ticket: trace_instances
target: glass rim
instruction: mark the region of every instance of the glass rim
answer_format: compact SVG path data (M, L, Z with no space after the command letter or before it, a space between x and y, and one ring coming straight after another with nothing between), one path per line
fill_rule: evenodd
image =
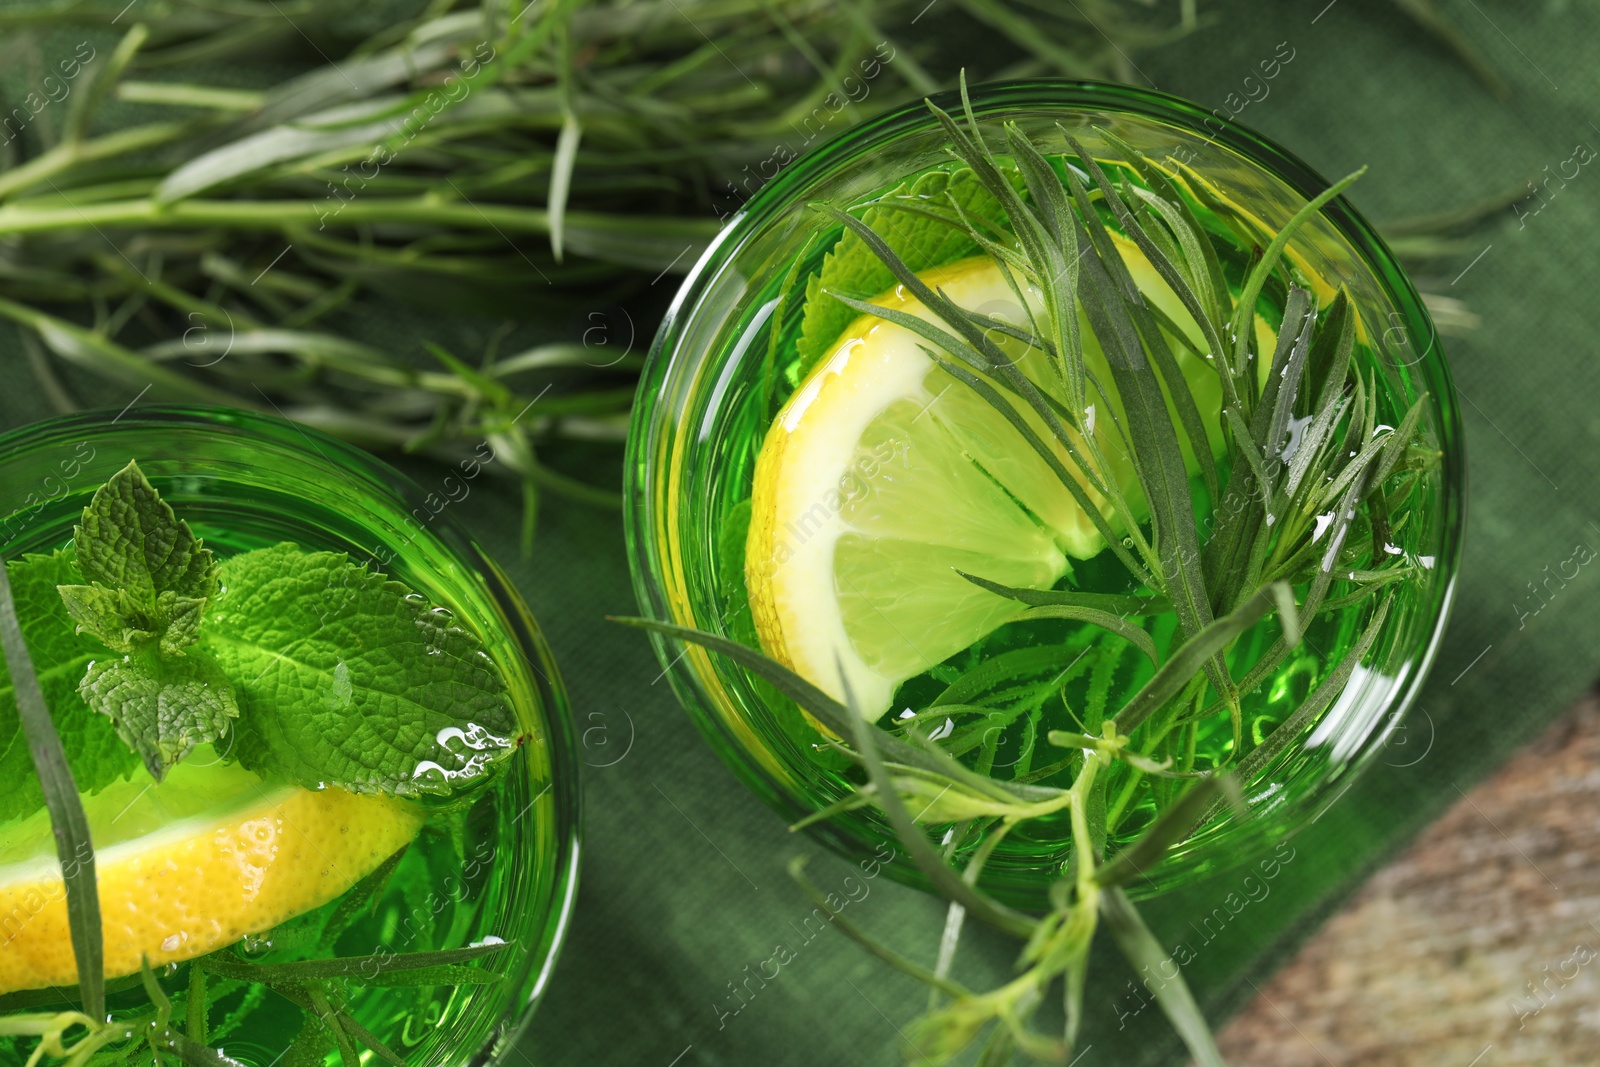
M560 956L576 903L582 844L582 800L577 738L570 714L561 711L569 705L564 684L542 631L520 593L497 564L451 515L441 513L430 518L428 525L449 535L439 541L471 571L500 610L517 649L534 669L534 686L542 705L555 815L552 892L544 922L550 942L542 958L527 957L528 999L509 1005L481 1047L462 1051L462 1065L500 1063L527 1027ZM27 423L0 433L0 465L22 451L119 431L175 429L225 434L270 442L302 456L310 463L356 474L375 491L407 505L421 506L426 493L411 477L372 453L317 429L276 416L221 406L151 403L134 409L93 408Z
M799 156L765 184L724 225L685 278L669 306L647 356L631 417L625 464L625 530L636 598L645 614L680 624L671 607L677 600L656 544L665 521L656 503L657 482L669 475L653 467L671 427L651 398L675 394L676 342L704 295L741 248L814 183L898 137L937 125L927 103L959 116L963 105L959 90L930 95L851 128ZM1456 394L1435 325L1415 287L1375 228L1340 194L1317 213L1341 238L1403 318L1411 338L1428 337L1427 348L1409 365L1430 397L1429 410L1440 448L1440 502L1435 574L1421 603L1414 641L1418 647L1414 670L1384 703L1383 720L1358 752L1293 810L1291 834L1314 822L1376 757L1389 733L1415 703L1435 661L1454 604L1465 526L1466 478L1463 428L1454 403ZM1309 201L1333 184L1297 156L1258 131L1169 93L1118 84L1068 79L1031 79L975 85L968 92L975 117L994 120L1013 110L1122 113L1168 125L1223 147ZM1163 886L1202 864L1194 853L1225 842L1190 839L1194 849L1169 854L1159 869ZM753 759L739 773L762 779L765 797L776 797L805 814L792 790ZM727 746L744 748L725 724L691 706L680 692L679 699L702 732L713 730ZM816 836L848 853L862 847L853 835L835 828L830 821L808 827ZM650 639L664 668L671 658L666 641L653 633ZM1285 835L1259 834L1255 854Z

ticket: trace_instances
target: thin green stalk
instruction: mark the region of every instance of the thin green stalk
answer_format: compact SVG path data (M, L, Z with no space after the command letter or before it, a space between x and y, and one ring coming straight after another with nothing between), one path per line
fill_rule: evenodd
M263 107L267 95L261 92L180 83L124 81L117 86L117 99L131 103L200 108L231 112L249 112Z
M1199 1007L1170 956L1144 923L1121 887L1112 887L1101 895L1101 913L1114 937L1135 969L1147 974L1174 974L1174 978L1162 982L1153 990L1199 1067L1226 1067Z
M77 229L81 226L156 228L192 228L223 227L246 230L277 230L292 226L315 226L323 219L344 229L360 225L403 224L435 225L468 230L490 230L547 235L550 231L549 213L545 210L500 204L465 204L425 196L405 199L359 198L344 203L337 215L332 214L340 202L321 200L183 200L164 205L150 198L84 205L80 208L38 208L15 204L0 207L0 234L26 234ZM641 228L656 236L695 241L709 239L716 231L715 220L658 218L645 222L633 217L582 212L567 212L567 230L619 236L640 234Z
M0 200L9 197L16 192L44 184L82 165L108 160L169 144L194 133L198 127L195 122L160 122L133 127L86 140L66 140L21 166L0 173Z
M86 1015L97 1022L106 1018L103 936L96 876L95 850L77 786L41 688L18 618L6 561L0 557L0 641L27 746L46 802L65 885L70 938Z
M12 301L0 297L0 316L35 330L56 355L96 373L133 385L150 385L164 396L172 399L235 407L252 406L235 396L202 384L185 375L153 363L101 334Z
M122 73L151 35L148 26L141 22L132 25L104 61L87 69L87 85L80 84L69 102L63 133L63 142L70 143L80 141L86 133L101 104L120 78Z
M910 977L952 997L960 997L970 995L965 988L941 975L922 967L869 935L830 903L827 897L804 874L807 857L795 856L788 864L788 873L815 906L824 911L835 926L877 958Z
M1267 278L1276 267L1279 259L1300 227L1318 214L1324 206L1340 195L1369 169L1364 166L1335 183L1299 208L1273 239L1254 266L1236 305L1231 329L1235 340L1233 364L1236 375L1244 379L1249 346L1254 335L1253 324L1257 301Z
M846 700L853 741L876 788L879 802L910 857L935 889L943 895L962 904L973 916L1015 936L1027 937L1034 931L1034 920L1004 905L964 882L932 849L902 802L884 766L869 725L854 706L846 681Z

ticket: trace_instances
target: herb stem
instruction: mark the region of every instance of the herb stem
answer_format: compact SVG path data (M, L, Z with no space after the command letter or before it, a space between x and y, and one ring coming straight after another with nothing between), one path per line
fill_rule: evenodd
M474 231L485 230L548 235L552 227L547 210L489 203L459 203L430 195L407 198L371 198L329 203L326 199L242 200L182 200L166 204L149 197L55 208L13 203L0 208L0 235L75 230L85 226L127 226L145 229L224 228L273 231L297 226L428 225ZM627 216L567 211L566 229L622 240L646 231L656 237L705 242L717 232L715 220L687 218L636 219Z
M23 730L49 813L65 885L70 933L85 1014L99 1024L106 1016L103 936L93 843L77 786L42 691L21 629L5 560L0 557L0 645L10 676Z
M914 862L933 886L942 894L966 907L973 915L1006 932L1025 938L1030 937L1036 925L1035 920L1004 905L964 882L932 848L903 803L884 765L870 725L858 710L841 669L840 676L846 687L846 708L853 741L876 788L878 800L892 826Z
M1123 786L1116 800L1107 811L1107 826L1109 832L1114 833L1120 828L1125 808L1131 800L1133 794L1145 775L1140 768L1130 768L1130 774L1127 781Z
M167 396L180 400L235 407L248 407L248 402L152 362L100 333L26 306L0 297L0 316L30 328L39 333L49 347L61 357L98 373L132 384L152 384ZM9 209L0 208L0 214Z
M789 874L815 906L823 910L840 930L874 956L899 971L951 997L961 997L969 995L966 989L943 975L928 970L877 941L830 904L826 896L804 874L806 856L795 856L788 865Z
M27 163L0 174L0 200L10 196L15 192L48 182L80 164L91 163L149 149L172 142L192 133L196 129L193 122L163 122L134 127L87 140L65 140Z

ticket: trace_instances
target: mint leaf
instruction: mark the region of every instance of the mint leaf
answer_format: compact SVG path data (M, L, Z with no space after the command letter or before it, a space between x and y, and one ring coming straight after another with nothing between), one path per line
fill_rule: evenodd
M74 532L79 569L88 582L127 592L134 602L154 609L158 595L169 591L184 597L205 598L214 594L216 586L212 554L159 496L133 460L95 493Z
M153 620L140 619L140 607L125 591L97 585L61 585L58 590L66 610L80 632L89 634L114 651L126 653L158 636L155 630Z
M113 651L129 654L154 644L163 655L177 654L196 639L200 617L208 598L217 590L213 555L164 501L132 460L95 493L74 532L79 571L90 585L62 585L60 594L79 629L96 637Z
M79 577L71 552L64 550L48 555L29 555L9 562L8 569L21 627L43 691L79 789L89 795L134 773L140 762L117 735L109 719L93 713L76 691L87 666L105 651L94 638L78 634L56 587ZM29 816L45 805L22 730L11 682L4 665L0 661L0 783L0 823Z
M287 543L230 557L218 566L221 589L201 627L200 647L211 653L234 684L242 715L235 726L235 754L246 767L313 787L328 783L356 792L406 795L447 793L484 779L520 743L521 730L507 699L503 680L476 638L404 585L352 562L343 553L309 552Z
M868 207L861 217L914 272L937 267L976 253L979 248L963 230L908 211L878 205L897 200L922 202L928 208L952 214L951 196L968 217L985 217L997 221L1004 217L997 202L969 168L952 171L932 170L899 185ZM802 381L859 313L824 294L823 289L870 300L891 288L896 280L887 266L854 232L846 230L824 259L820 272L808 280L804 315L796 348ZM1002 170L1020 188L1021 179L1014 170Z
M160 640L159 649L165 655L175 655L198 639L199 627L207 600L203 598L183 597L171 592L161 594L158 598L158 609L168 621Z
M163 656L149 652L91 663L77 690L89 707L110 719L123 741L139 755L153 779L162 780L168 769L196 747L220 739L239 712L230 684L210 658L196 651L185 655Z
M197 640L205 605L218 588L213 555L164 501L133 460L95 492L74 532L78 570L91 584L62 584L57 588L61 602L80 632L91 635L123 658L94 663L83 677L78 692L89 707L110 719L117 734L138 754L156 781L197 745L219 739L239 712L226 678L203 656L190 660L183 651Z

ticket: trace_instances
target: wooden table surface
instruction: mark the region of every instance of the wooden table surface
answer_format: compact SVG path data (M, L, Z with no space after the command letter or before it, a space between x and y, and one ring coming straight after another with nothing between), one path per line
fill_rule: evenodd
M1346 1067L1512 1067L1593 1067L1600 1062L1600 697L1589 695L1493 777L1462 796L1403 853L1369 882L1227 1026L1219 1040L1230 1067Z

